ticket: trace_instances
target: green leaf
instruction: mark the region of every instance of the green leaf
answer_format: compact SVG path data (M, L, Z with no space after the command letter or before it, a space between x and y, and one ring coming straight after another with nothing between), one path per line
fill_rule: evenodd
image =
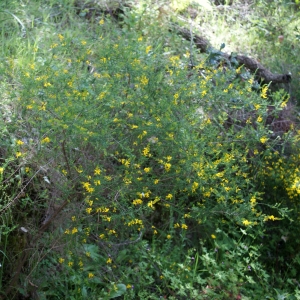
M99 252L98 254L99 248L97 245L87 244L85 244L83 245L86 256L87 255L95 261L99 259L100 257Z
M126 291L126 285L122 284L117 284L115 285L116 289L117 290L113 290L110 294L108 299L112 299L123 295Z
M81 291L82 296L85 300L87 297L87 290L85 286L84 286Z
M255 282L251 276L246 275L247 281L251 284L255 284Z
M241 228L240 227L240 231L245 235L247 235L246 231Z

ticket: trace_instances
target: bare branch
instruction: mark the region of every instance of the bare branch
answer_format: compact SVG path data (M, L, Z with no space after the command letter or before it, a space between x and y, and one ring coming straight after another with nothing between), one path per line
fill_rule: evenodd
M236 55L235 58L239 64L244 66L259 77L266 83L289 83L292 78L290 73L284 74L274 74L267 69L257 61L247 56L243 55ZM196 35L192 35L193 41L198 49L202 52L207 52L208 50L214 48L210 44L208 40L203 37ZM191 35L190 30L177 26L176 25L176 30L187 40L191 41ZM230 60L231 55L221 52L220 53L221 56L228 60Z

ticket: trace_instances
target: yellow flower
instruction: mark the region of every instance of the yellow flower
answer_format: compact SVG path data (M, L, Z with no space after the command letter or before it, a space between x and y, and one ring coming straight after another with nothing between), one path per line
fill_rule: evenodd
M89 193L92 193L94 190L94 188L92 188L90 183L88 182L83 182L82 184L84 189Z
M107 264L111 264L112 263L112 259L110 258L108 258L106 262Z
M141 84L146 85L148 84L149 80L146 76L142 75L144 76L142 76L140 82L141 80Z
M149 201L147 204L147 206L153 209L155 209L153 205L154 204L153 201Z
M262 89L261 93L261 97L265 99L267 98L267 95L268 87L266 84Z
M171 235L169 233L167 236L167 239L171 239Z
M215 176L221 178L224 176L224 172L220 172L215 175Z
M280 220L279 218L275 217L272 215L270 216L266 216L264 219L264 221L273 220L271 221Z
M216 236L213 234L211 234L211 237L212 239L216 239Z
M166 171L169 171L171 167L171 164L170 163L166 163L164 166Z
M152 47L153 46L147 46L146 49L146 54L148 54Z
M77 168L75 167L77 172L80 173L84 172L83 171L82 167L81 166Z
M103 25L105 22L102 18L99 22L100 25Z
M142 137L146 135L147 135L147 131L145 130L143 130L142 135L141 133Z
M93 278L94 276L94 274L92 273L88 273L88 278Z
M173 56L168 59L171 61L171 62L173 66L177 66L178 64L179 59L180 61L180 57L178 56Z
M166 197L166 199L167 199L171 200L173 197L173 195L172 194L168 194Z
M140 199L136 199L131 202L135 205L140 205L144 202Z
M240 67L236 69L236 73L239 74L241 73L241 70L242 66L240 66Z
M78 232L78 230L75 226L72 230L72 234L74 234Z
M44 143L49 143L50 142L50 138L49 137L45 137L45 138L41 140L42 145Z
M23 141L19 140L17 140L16 143L18 145L23 145L25 143Z
M257 121L257 122L261 123L259 122L263 122L261 121L263 120L261 116L258 116Z
M59 263L61 264L66 260L64 258L59 258Z
M4 170L4 168L2 167L0 167L0 174L3 174Z
M47 82L45 82L44 84L44 88L45 87L51 86L51 83Z
M248 226L252 224L253 223L247 220L243 220L243 222L242 223L246 226Z
M17 158L21 156L22 156L22 152L16 152L16 156Z
M252 196L250 200L251 205L254 206L256 204L256 200L254 196Z
M99 167L96 167L94 171L94 175L100 175L101 173L101 171Z
M192 192L195 192L199 185L199 183L195 182L194 182L192 186Z
M144 170L146 173L150 172L151 168L147 167L148 168L144 168Z
M147 156L149 154L150 150L150 146L149 145L142 150L144 151L142 151L144 156Z
M266 137L262 137L261 139L260 137L260 141L263 145L268 139Z
M130 160L128 159L122 159L120 160L123 165L128 168L130 165Z
M189 227L185 224L183 224L182 223L181 228L187 230L188 228Z
M117 234L115 230L113 229L109 230L109 232L110 236L111 234L115 234L117 237Z

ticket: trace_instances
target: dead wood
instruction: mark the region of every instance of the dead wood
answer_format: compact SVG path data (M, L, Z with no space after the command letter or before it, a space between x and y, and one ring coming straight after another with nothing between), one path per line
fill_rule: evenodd
M247 56L243 55L237 55L233 57L238 61L239 65L243 65L252 72L258 77L265 83L289 83L291 80L291 73L283 74L274 74L267 69L257 61ZM213 48L207 39L203 37L196 35L191 35L191 33L188 29L176 26L176 31L186 39L190 41L193 37L193 41L198 49L202 52L207 52ZM231 55L220 51L220 56L224 57L225 60L230 61Z

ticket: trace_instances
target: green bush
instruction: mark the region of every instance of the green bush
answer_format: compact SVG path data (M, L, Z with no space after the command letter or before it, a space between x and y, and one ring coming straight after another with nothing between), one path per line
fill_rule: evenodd
M299 256L287 257L297 247L296 242L279 251L278 245L283 224L287 228L297 212L298 188L297 149L292 149L291 144L298 142L298 133L291 128L286 134L276 132L269 120L277 119L288 102L288 96L282 91L268 97L269 86L256 87L253 76L241 67L230 68L223 63L211 65L209 54L193 68L189 68L191 56L196 49L177 51L166 40L178 41L178 37L162 30L161 35L157 34L157 22L153 22L141 33L144 18L130 13L123 20L122 28L114 31L110 19L100 18L92 31L83 38L81 34L60 33L46 37L35 44L29 63L25 65L9 59L9 74L18 74L18 89L11 88L10 98L16 102L17 112L13 119L14 139L9 147L12 158L22 166L21 176L31 187L20 203L26 203L26 217L22 221L33 235L30 246L26 245L26 253L33 249L20 274L18 292L26 296L33 291L41 299L111 299L121 296L125 299L244 299L284 296L297 290L296 274L299 270ZM280 264L274 265L274 258L281 260ZM283 274L279 279L276 272ZM53 211L60 211L58 217ZM40 230L47 225L47 231Z
M126 31L124 36L108 32L105 21L100 20L95 39L58 35L50 45L51 58L41 55L23 68L21 78L22 88L19 92L20 123L25 128L19 140L24 141L16 155L28 162L29 177L42 165L46 166L43 176L48 201L55 194L54 205L58 206L68 199L63 219L52 235L61 239L61 246L50 255L57 260L49 259L44 268L59 266L65 276L51 281L39 275L45 271L41 264L34 271L36 283L42 287L40 293L51 297L99 297L110 298L122 294L153 299L160 295L190 297L230 297L248 293L244 286L255 290L259 278L261 290L266 285L268 277L258 259L257 236L262 235L266 221L280 219L265 214L257 201L264 203L263 194L257 192L252 170L255 163L277 146L277 140L272 138L266 125L268 102L266 85L259 93L252 91L253 79L241 68L224 71L222 67L214 69L203 61L193 70L188 69L190 52L176 55L165 53L161 41L155 43L134 32ZM274 115L280 111L285 100L284 95L274 102ZM190 251L197 256L197 264L192 264ZM251 240L242 243L249 230ZM125 292L123 285L135 287ZM245 76L244 84L240 84L240 75ZM253 269L253 276L249 275L249 267ZM252 246L251 253L244 251ZM221 264L226 257L225 267Z

